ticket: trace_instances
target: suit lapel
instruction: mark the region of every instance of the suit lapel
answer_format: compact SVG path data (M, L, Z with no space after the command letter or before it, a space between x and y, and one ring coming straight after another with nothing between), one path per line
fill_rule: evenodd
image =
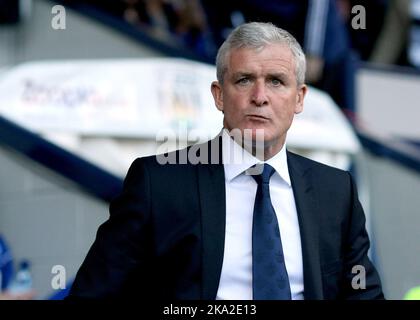
M223 260L225 235L225 218L226 214L225 195L225 185L224 168L221 159L221 147L219 143L219 154L218 164L198 164L198 182L201 212L202 244L202 299L209 300L215 300L219 283ZM210 151L208 156L215 156L215 150L213 149L219 142L217 138L209 143Z
M295 199L300 229L303 260L304 284L304 298L310 300L323 298L322 288L321 267L320 269L318 226L319 222L317 218L317 213L318 207L315 198L315 190L312 184L311 172L310 167L306 166L298 157L288 151L288 163L290 176Z

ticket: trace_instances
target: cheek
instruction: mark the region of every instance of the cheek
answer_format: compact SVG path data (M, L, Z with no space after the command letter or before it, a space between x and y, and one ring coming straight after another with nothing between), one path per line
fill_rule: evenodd
M292 101L288 101L290 102L287 104L283 104L282 107L277 108L274 112L276 120L280 122L287 122L292 121L295 114L295 106Z
M241 111L236 108L225 108L224 118L232 125L237 125L241 122L242 122L243 117Z
M226 97L224 100L224 106L225 114L238 115L243 114L247 106L246 101L243 97L239 96L229 96L231 97Z

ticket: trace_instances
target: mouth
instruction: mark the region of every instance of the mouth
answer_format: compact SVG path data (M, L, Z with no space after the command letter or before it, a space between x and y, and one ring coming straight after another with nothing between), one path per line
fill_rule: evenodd
M252 121L269 121L270 119L266 117L260 115L250 114L245 116L247 117L245 118L247 118Z

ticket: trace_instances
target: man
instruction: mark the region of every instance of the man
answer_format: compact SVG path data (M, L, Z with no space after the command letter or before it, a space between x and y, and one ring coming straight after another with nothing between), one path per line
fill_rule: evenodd
M337 0L268 0L264 1L254 0L236 0L226 1L202 0L203 5L206 10L208 23L211 30L215 44L220 45L227 36L227 32L231 27L235 27L240 23L251 21L271 21L278 26L290 32L302 44L306 57L306 82L329 93L331 97L343 110L354 111L353 83L354 73L354 55L351 50L350 38L344 22L340 14ZM372 30L372 19L368 18L369 23ZM356 30L358 36L363 30ZM352 13L350 7L348 14ZM370 12L378 13L374 10Z
M312 161L286 151L285 140L295 114L301 112L307 88L304 84L305 58L300 46L289 33L268 23L247 23L235 29L219 50L216 63L218 80L211 85L216 107L224 113L224 128L219 136L207 143L169 154L137 159L129 169L122 194L110 204L110 219L99 228L96 239L77 275L69 297L82 298L210 299L368 299L383 298L379 276L367 256L369 241L365 228L365 219L352 179L348 173ZM183 160L187 154L189 161L183 165L167 159ZM360 281L354 281L355 277L361 275Z

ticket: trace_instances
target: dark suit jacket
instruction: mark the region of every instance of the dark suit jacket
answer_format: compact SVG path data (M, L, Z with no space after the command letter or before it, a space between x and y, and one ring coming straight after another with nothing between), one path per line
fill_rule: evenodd
M134 298L157 299L215 299L221 272L224 250L225 226L225 181L223 164L190 164L159 164L155 156L136 159L128 170L122 193L110 204L110 219L98 228L96 239L78 272L70 293L70 298ZM369 241L365 228L365 217L357 196L355 185L349 173L310 160L292 153L287 152L291 180L295 198L301 236L304 276L304 299L370 299L383 298L380 280L376 271L367 256ZM351 285L353 277L352 268L356 265L364 266L366 273L366 289L354 290ZM185 149L169 155L177 156L191 149Z

